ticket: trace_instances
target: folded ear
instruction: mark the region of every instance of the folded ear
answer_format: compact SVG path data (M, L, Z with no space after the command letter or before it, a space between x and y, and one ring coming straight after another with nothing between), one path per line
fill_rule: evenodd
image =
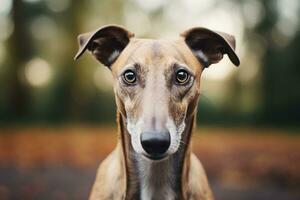
M106 66L109 67L113 64L123 50L128 44L130 40L130 38L134 36L134 34L119 26L113 25L109 25L100 28L94 32L86 33L82 34L78 36L79 49L74 59L77 59L87 50L99 61Z
M196 27L188 30L181 34L182 37L184 37L186 43L200 62L204 64L204 67L207 67L212 64L217 63L222 59L224 54L227 54L234 65L238 66L240 63L239 59L235 52L235 38L230 35L225 33L212 31L208 29L200 27Z

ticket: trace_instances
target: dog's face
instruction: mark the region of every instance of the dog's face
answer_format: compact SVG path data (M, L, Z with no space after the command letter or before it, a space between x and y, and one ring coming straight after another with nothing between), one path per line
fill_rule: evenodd
M111 68L114 78L114 86L118 104L123 115L126 116L128 131L131 135L132 144L135 151L152 158L159 158L166 155L173 154L178 149L185 126L185 121L188 111L193 112L195 108L200 89L200 82L201 66L190 50L188 49L183 40L172 40L174 41L156 40L133 39L124 50L124 54L120 55L119 59L113 64ZM158 134L161 138L155 138Z
M77 59L87 48L97 60L109 67L112 72L114 79L114 89L117 103L119 110L126 122L126 126L127 130L131 136L131 143L136 153L141 154L153 160L158 160L168 156L176 152L181 144L187 120L191 118L196 109L200 90L200 78L202 70L206 67L221 60L224 54L228 54L233 63L238 65L239 61L234 51L234 38L226 34L213 32L207 29L199 28L190 29L181 35L178 39L168 40L161 40L139 39L133 38L133 34L120 27L114 26L106 26L92 33L86 34L79 36L79 42L81 47L76 57Z

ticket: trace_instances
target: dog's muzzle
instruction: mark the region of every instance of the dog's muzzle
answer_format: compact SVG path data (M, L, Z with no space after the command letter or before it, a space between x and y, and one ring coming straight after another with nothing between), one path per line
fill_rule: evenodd
M165 157L166 155L166 153L170 145L170 136L169 132L159 132L150 131L146 132L142 132L141 134L140 141L141 139L141 144L144 150L147 154L145 156L153 160L159 160Z

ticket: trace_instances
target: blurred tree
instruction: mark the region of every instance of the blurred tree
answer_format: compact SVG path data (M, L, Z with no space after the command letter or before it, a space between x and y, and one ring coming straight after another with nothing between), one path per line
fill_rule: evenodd
M152 30L144 33L147 37L150 31L152 36L163 28L168 19L167 9L170 5L166 3L158 9L148 10L142 6L140 1L130 1L114 0L110 1L50 0L31 1L17 0L12 0L11 18L14 25L14 31L7 41L6 70L3 74L5 79L1 84L1 95L7 97L1 98L0 115L1 119L8 118L13 121L19 121L31 119L35 121L59 122L65 120L106 122L114 119L115 113L112 92L102 91L97 88L94 80L95 70L100 64L90 58L82 58L77 62L72 61L77 48L76 36L80 33L88 31L102 25L111 23L124 24L134 31L135 26L146 28L151 25ZM237 124L265 123L274 124L299 124L300 118L300 67L300 57L297 55L300 49L300 37L299 24L296 33L286 36L284 28L279 28L282 11L278 5L278 1L269 0L257 1L250 11L242 8L250 1L240 0L225 1L214 1L215 5L225 10L229 6L233 6L243 13L245 23L250 22L249 17L253 17L258 22L250 26L245 25L245 37L249 47L246 51L251 51L261 67L255 78L260 84L252 84L249 93L249 83L241 81L239 71L231 77L228 86L225 103L217 105L202 97L199 106L201 116L199 121L203 123L220 124L218 123ZM41 58L48 63L55 76L45 87L30 87L24 80L24 70L27 62L33 58ZM241 99L248 100L260 93L259 103L255 102L246 111L241 108L242 103L233 104L230 102L241 102ZM144 16L144 21L140 19L140 25L133 23L138 16ZM52 30L52 36L36 37ZM252 10L257 7L263 12L259 16L255 16L258 12ZM106 75L101 70L98 79ZM248 65L247 61L242 61L242 65ZM143 26L148 20L152 22ZM181 8L175 6L174 10ZM300 18L298 8L297 16Z
M9 102L10 104L8 114L11 117L16 117L23 120L26 115L28 106L28 88L22 82L21 71L26 63L32 56L34 52L32 46L31 39L28 32L28 15L25 11L25 5L24 1L20 0L13 0L11 14L14 25L14 30L8 42L8 52L10 52L10 55L8 63L9 67L9 82L7 86L9 93Z
M263 98L262 107L262 113L263 121L273 125L282 124L299 124L300 118L300 71L299 65L300 63L300 57L297 55L300 49L300 37L299 24L298 26L294 38L290 40L288 45L279 44L284 42L284 36L280 33L276 27L280 10L280 8L276 7L276 3L272 0L266 0L261 2L265 13L261 21L257 25L254 30L256 34L263 38L265 51L262 61L262 94ZM299 12L298 15L300 19Z

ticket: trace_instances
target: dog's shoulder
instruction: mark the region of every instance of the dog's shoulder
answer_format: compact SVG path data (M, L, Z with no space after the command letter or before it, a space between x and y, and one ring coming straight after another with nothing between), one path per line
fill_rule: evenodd
M188 188L187 192L189 194L187 195L189 200L212 200L214 199L208 182L206 174L202 165L198 158L193 154L191 154L190 167L190 169L188 177Z
M125 174L122 174L123 170L118 148L116 148L100 165L98 169L96 179L90 196L90 200L107 200L122 199L123 194L124 196L125 186L124 182L125 180Z

